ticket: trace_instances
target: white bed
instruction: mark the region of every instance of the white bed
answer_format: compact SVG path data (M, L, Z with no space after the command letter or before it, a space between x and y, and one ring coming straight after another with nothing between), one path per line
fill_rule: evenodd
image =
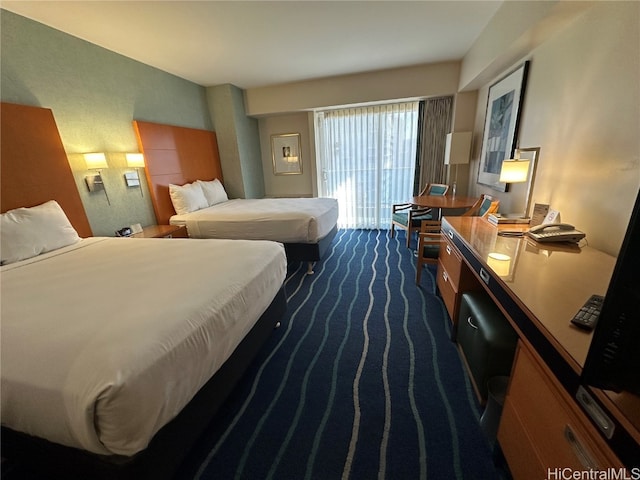
M262 199L236 199L224 201L202 209L171 217L170 223L176 225L186 225L191 238L236 238L270 240L286 243L316 243L330 233L336 224L338 216L338 201L331 198L264 198Z
M155 433L187 404L196 392L227 359L282 287L286 271L284 247L280 243L233 240L90 238L57 250L1 267L2 309L2 360L1 406L3 426L57 443L100 454L132 455L145 448Z
M0 159L2 175L0 228L1 350L2 467L12 471L34 470L34 478L50 478L106 480L172 479L183 461L216 415L286 312L286 297L283 284L286 261L283 245L271 242L170 239L94 239L51 109L2 102Z
M135 120L134 125L140 149L145 159L145 171L151 199L158 224L187 222L178 216L204 209L228 200L223 181L222 170L215 132L210 131ZM313 273L313 263L319 261L327 251L337 231L338 203L336 199L312 198L296 199L292 198L278 199L245 199L251 202L234 202L234 208L239 205L253 205L245 211L249 216L238 218L223 217L221 224L213 225L203 219L204 212L197 215L197 222L192 215L187 227L192 238L210 236L217 238L255 238L275 240L284 243L286 256L290 262L308 262L308 273ZM285 219L283 209L296 215L308 214L306 221L300 216ZM228 215L239 216L240 212L236 211ZM239 191L232 196L240 196Z

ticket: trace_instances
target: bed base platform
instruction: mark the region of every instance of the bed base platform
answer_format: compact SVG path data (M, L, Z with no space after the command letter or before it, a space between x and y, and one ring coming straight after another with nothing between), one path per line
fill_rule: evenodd
M313 274L313 264L321 259L330 245L337 232L337 224L331 231L317 242L313 244L301 243L286 243L284 244L286 256L289 262L300 261L306 261L308 264L307 274Z
M286 310L286 294L283 286L264 313L228 359L177 416L156 434L146 449L131 457L98 455L75 448L63 446L2 427L2 456L10 462L15 461L29 466L30 471L49 479L136 480L142 479L167 480L174 476L182 462L222 405L272 332L279 324Z

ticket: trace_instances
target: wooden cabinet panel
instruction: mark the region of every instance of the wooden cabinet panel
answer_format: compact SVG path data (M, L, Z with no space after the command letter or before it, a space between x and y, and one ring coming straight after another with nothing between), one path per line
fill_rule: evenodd
M187 227L183 225L182 226L176 225L151 225L153 226L144 227L142 232L131 235L130 238L188 238L188 234Z
M444 268L441 262L439 261L437 271L437 278L436 282L446 308L454 324L457 322L457 315L458 311L457 306L459 304L456 290L450 280L448 273Z
M569 468L580 470L591 468L600 469L611 467L621 468L621 463L606 446L595 430L575 404L570 401L560 386L556 385L544 366L520 343L516 356L515 364L499 430L498 438L515 478L532 478L527 474L536 463L541 462L545 473L548 468ZM525 475L516 475L515 471L520 471L520 464ZM517 447L513 445L514 441L518 443ZM538 462L531 461L538 458Z
M170 234L170 236L164 238L188 238L188 232L186 226L183 226L178 229Z
M463 262L460 254L455 246L451 242L447 236L443 236L444 241L440 250L439 261L442 262L442 266L447 272L450 278L450 282L455 286L456 290L460 282L461 271Z
M462 293L469 291L478 290L482 288L479 284L473 273L464 262L461 254L457 248L452 242L447 234L443 234L443 244L440 251L437 274L437 285L451 319L454 326L453 336L455 339L455 327L457 324L460 301Z
M547 478L546 472L543 463L535 450L531 448L533 442L528 436L525 428L521 422L512 403L507 402L504 406L502 414L498 439L504 455L508 460L509 469L514 479L524 479L531 478L542 479Z

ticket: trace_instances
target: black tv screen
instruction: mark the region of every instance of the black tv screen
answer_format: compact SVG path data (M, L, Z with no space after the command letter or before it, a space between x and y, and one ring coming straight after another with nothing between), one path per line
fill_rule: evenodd
M640 394L640 192L632 212L631 217L605 298L582 373L582 381L590 386L618 392L625 391Z

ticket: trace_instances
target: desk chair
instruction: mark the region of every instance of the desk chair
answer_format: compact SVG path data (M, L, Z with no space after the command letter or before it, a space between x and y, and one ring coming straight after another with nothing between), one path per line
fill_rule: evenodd
M431 183L426 185L418 195L418 196L429 195L442 195L440 196L446 195L450 185L445 184L437 184L435 183L431 184Z
M485 217L492 213L497 213L499 206L499 200L493 200L491 196L483 194L474 205L460 216L476 216Z
M422 220L432 220L432 209L428 207L417 207L410 203L392 204L392 219L390 235L393 239L396 227L403 229L407 231L407 248L411 247L410 246L413 233L420 230ZM438 195L443 196L447 193L449 186L445 184L427 184L424 189L420 192L419 196L432 195Z
M422 271L425 264L436 264L438 260L441 242L441 222L437 220L423 220L418 235L418 241L416 273L416 284L420 284Z

